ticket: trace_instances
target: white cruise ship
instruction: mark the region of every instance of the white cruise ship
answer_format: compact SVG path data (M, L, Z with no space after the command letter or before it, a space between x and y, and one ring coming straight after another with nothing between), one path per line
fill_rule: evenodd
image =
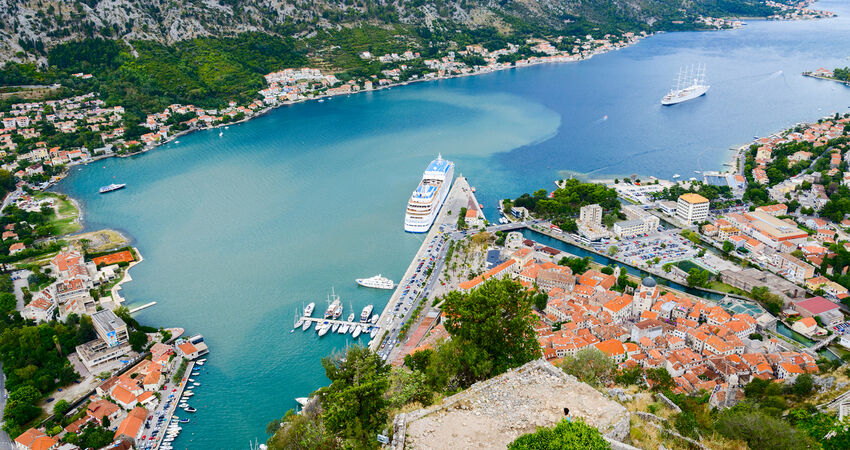
M427 167L419 184L409 200L406 211L404 226L405 231L413 233L424 233L428 231L433 223L450 189L453 180L454 162L443 160L440 154L437 159L433 160Z
M676 87L663 97L661 101L662 105L672 105L694 99L706 94L710 86L705 83L705 70L704 66L692 66L685 70L685 68L680 69Z
M369 278L355 280L358 285L371 288L382 289L392 289L396 286L393 281L384 277L380 274Z

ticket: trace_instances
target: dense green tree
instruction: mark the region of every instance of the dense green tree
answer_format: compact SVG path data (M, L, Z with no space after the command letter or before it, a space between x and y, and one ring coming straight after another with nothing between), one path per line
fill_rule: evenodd
M558 261L558 265L570 267L574 275L578 275L582 274L587 271L592 261L590 257L579 258L577 257L565 257Z
M389 369L377 354L364 347L353 346L344 354L324 358L322 362L326 375L331 381L330 385L318 390L322 405L322 418L325 428L343 442L345 447L360 448L372 448L378 446L375 437L384 427L388 421L387 402L384 395L389 385L388 376Z
M330 449L340 448L338 443L332 434L326 430L320 414L313 409L309 409L297 415L293 410L288 410L282 419L271 422L267 428L268 434L273 434L266 443L270 450L301 450Z
M601 450L610 449L610 446L597 429L586 424L581 420L570 420L564 419L552 428L540 428L536 432L520 436L508 446L508 450Z
M834 416L823 413L814 408L810 408L797 408L793 409L789 412L788 417L792 424L801 430L807 433L811 438L820 443L825 450L844 450L850 448L850 418L846 418L841 422Z
M708 285L710 276L710 272L697 268L693 268L689 270L688 275L686 279L688 286L695 287L704 287Z
M770 312L775 315L779 313L784 305L783 301L779 295L772 293L767 286L757 286L752 289L751 294L752 298L764 304L765 308Z
M142 352L145 348L147 346L148 340L147 334L138 330L134 330L129 333L129 342L133 351L138 352Z
M513 206L525 207L531 212L540 217L551 219L554 223L563 229L572 227L568 222L578 215L580 207L592 204L600 204L607 211L619 211L620 205L615 188L607 188L604 184L590 183L584 183L576 179L569 179L564 181L562 187L555 190L550 199L548 191L542 189L530 194L524 194L512 202Z
M53 408L53 413L57 416L61 416L65 414L68 410L70 406L69 402L65 399L61 399L57 401Z
M428 348L428 349L419 350L411 354L405 355L404 361L406 366L413 370L424 371L428 367L435 352L433 349Z
M492 363L493 374L498 374L539 357L541 353L539 344L533 327L534 317L532 310L536 294L527 290L520 284L509 279L489 279L472 291L465 293L455 291L446 295L443 306L446 328L453 338L463 345L473 347L482 351Z
M795 379L793 384L791 388L791 392L796 395L800 397L805 396L809 394L813 391L814 387L814 382L813 377L809 374L802 374Z
M389 378L390 386L387 392L389 406L393 408L399 408L411 402L418 402L426 406L430 404L433 394L429 385L425 374L417 370L412 370L397 367L391 370Z
M747 443L751 449L793 450L807 448L815 448L815 443L806 435L779 418L774 417L763 412L746 407L742 408L737 407L725 411L719 415L716 422L715 429L722 435L730 439L741 440Z
M574 357L568 356L564 358L561 364L561 368L567 373L574 376L580 381L595 386L603 385L612 381L617 369L616 363L609 357L594 347L578 351Z
M17 301L15 295L7 292L2 292L4 293L0 293L0 315L7 315L16 309Z
M104 427L93 425L88 425L77 438L77 444L82 448L101 448L113 442L115 433Z

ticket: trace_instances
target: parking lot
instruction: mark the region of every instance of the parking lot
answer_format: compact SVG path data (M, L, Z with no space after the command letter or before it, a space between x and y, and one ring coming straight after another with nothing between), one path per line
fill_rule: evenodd
M634 238L621 240L617 245L618 251L616 258L637 266L646 266L648 262L658 258L658 264L663 264L691 258L697 254L690 241L678 234L676 229L648 235L642 235Z
M379 356L386 360L399 343L398 335L401 327L409 320L415 319L408 316L422 298L427 298L436 277L431 279L431 283L427 284L429 269L434 269L439 273L440 267L434 267L438 260L441 264L447 244L443 234L437 234L428 242L428 246L417 264L413 273L409 278L402 280L401 294L395 302L392 311L393 317L386 337L378 350Z

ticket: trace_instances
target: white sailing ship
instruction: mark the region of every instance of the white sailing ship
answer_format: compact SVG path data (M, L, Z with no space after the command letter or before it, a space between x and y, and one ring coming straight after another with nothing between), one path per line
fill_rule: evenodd
M676 87L663 97L661 101L662 105L673 105L697 98L706 94L710 86L706 84L705 77L705 68L703 65L693 66L681 68L676 83Z

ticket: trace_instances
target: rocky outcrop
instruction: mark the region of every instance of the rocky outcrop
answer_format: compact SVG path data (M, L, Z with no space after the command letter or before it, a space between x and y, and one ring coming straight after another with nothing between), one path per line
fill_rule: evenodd
M590 386L581 382L541 359L475 385L460 393L445 399L442 403L405 414L400 414L395 418L393 448L399 449L406 448L424 449L480 447L487 448L502 448L521 435L535 431L539 427L553 426L564 418L564 407L569 408L572 419L581 418L598 429L605 437L620 442L629 435L629 412L621 405L611 400Z

